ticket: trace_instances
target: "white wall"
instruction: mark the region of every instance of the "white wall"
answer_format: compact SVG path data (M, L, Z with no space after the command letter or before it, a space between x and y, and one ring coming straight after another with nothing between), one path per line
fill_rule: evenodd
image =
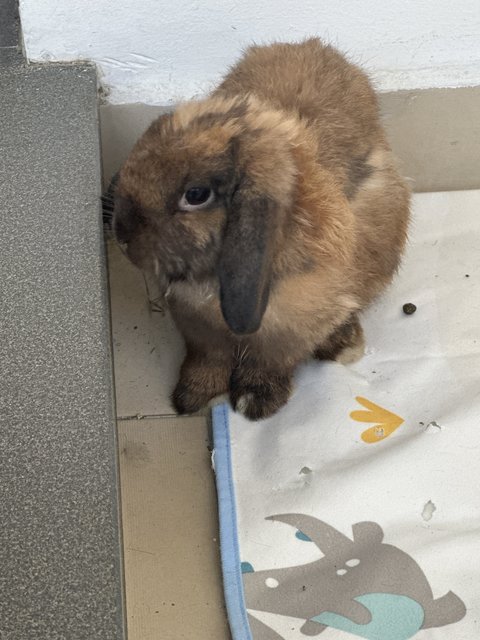
M109 100L114 103L144 102L150 104L166 104L205 93L238 56L242 48L253 41L262 42L276 39L293 40L316 34L335 44L368 69L380 90L387 90L480 85L480 0L203 0L40 0L20 0L23 34L28 58L33 61L90 59L97 63L105 86L110 90Z

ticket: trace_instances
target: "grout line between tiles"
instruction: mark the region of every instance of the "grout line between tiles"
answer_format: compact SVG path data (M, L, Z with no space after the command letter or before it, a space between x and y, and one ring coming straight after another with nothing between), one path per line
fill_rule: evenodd
M201 417L206 418L210 415L212 407L208 407L195 413L179 415L178 413L145 414L139 413L136 414L122 415L116 417L116 421L130 421L135 420L167 418L170 419L174 418L185 419L183 418Z
M174 413L154 414L140 414L122 416L117 416L117 420L129 421L130 420L154 419L165 418L181 418L194 416L195 414L180 416Z

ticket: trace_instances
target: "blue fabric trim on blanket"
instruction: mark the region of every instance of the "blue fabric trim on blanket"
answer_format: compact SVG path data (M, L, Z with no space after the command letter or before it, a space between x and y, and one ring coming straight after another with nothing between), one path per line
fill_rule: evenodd
M237 525L235 493L233 481L229 427L228 406L224 404L213 408L214 465L215 469L219 508L220 536L221 555L225 597L229 622L233 640L252 640L245 603L239 549Z

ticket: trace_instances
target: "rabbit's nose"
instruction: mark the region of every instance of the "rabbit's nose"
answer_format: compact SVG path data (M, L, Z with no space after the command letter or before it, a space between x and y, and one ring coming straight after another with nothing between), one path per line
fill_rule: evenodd
M129 243L139 235L139 230L141 226L141 216L139 207L128 198L116 198L113 213L113 232L118 243Z
M115 238L119 245L124 245L125 247L132 238L133 230L130 225L126 224L125 222L119 215L115 215L113 219L113 231Z

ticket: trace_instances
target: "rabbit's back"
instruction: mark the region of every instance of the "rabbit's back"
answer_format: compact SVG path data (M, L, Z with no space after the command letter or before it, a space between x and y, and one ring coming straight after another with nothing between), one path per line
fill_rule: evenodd
M409 215L409 189L399 174L382 127L376 95L366 74L332 47L324 44L316 37L298 44L278 43L268 46L252 47L226 77L217 92L233 96L252 93L265 102L281 110L295 114L305 122L317 149L317 162L334 176L337 184L349 200L356 227L356 264L354 280L358 286L358 296L364 304L370 302L390 280L396 270L405 244Z
M376 145L384 141L376 96L365 73L333 48L323 44L316 37L299 44L280 43L248 49L245 55L226 77L217 91L228 95L239 95L252 93L275 107L294 113L306 120L320 142L321 161L332 169L351 163L352 158L364 158Z

